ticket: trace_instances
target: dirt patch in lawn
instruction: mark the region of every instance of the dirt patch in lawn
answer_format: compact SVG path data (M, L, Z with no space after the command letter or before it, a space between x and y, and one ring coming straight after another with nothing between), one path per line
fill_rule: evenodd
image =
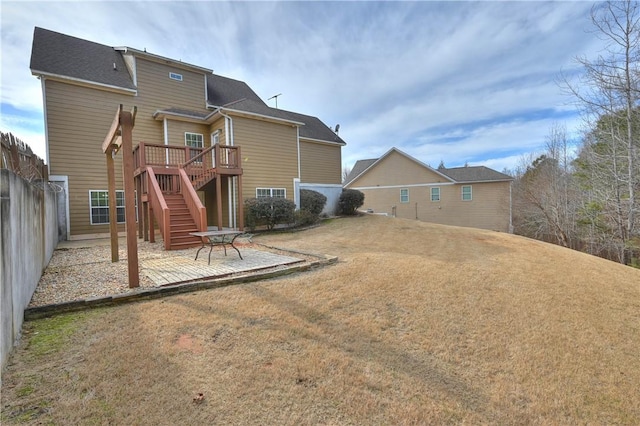
M372 216L336 220L305 232L259 236L256 241L288 249L335 254L341 261L330 267L258 283L245 284L61 317L65 344L44 352L33 352L32 339L51 332L46 319L27 322L25 336L2 377L2 424L77 424L96 423L129 424L355 424L635 424L640 416L640 356L640 271L566 249L510 235Z

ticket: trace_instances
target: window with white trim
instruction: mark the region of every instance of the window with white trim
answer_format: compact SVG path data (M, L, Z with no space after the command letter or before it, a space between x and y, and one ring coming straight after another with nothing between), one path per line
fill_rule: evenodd
M178 81L183 81L183 76L180 74L172 72L169 72L169 78Z
M461 190L462 192L462 200L465 201L471 201L472 199L472 186L468 185L469 186L462 186Z
M400 192L400 202L403 203L408 203L409 201L409 189L401 189Z
M286 198L286 189L284 188L256 188L256 198L274 197L279 198Z
M194 150L190 151L190 159L194 158L195 156L199 154L204 146L203 138L203 134L187 132L185 132L185 145L192 148L197 148L200 150Z
M440 201L440 188L438 187L432 187L431 190L431 201L434 202Z
M109 210L108 191L104 190L89 190L90 216L90 222L92 225L109 224ZM116 190L116 209L117 223L125 223L125 207L124 190ZM137 222L137 196L135 199L136 217Z

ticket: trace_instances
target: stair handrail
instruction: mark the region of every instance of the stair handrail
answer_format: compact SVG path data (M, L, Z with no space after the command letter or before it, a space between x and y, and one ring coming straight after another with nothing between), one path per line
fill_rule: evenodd
M206 209L199 198L195 189L193 186L189 177L184 169L180 167L179 174L182 181L181 189L181 193L191 216L200 232L206 231L207 229Z
M171 243L170 220L170 212L158 183L156 176L151 166L146 167L148 179L148 196L154 216L160 228L161 233L163 237L165 250L170 250Z
M209 170L215 169L216 165L216 160L215 155L208 156L215 148L217 144L205 149L185 162L178 167L185 170L189 178L190 185L196 185L201 176L207 174ZM195 163L201 163L196 165Z

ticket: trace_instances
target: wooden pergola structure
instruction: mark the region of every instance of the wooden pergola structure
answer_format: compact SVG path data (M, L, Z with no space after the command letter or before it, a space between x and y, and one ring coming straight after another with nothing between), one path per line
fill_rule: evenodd
M108 186L109 220L110 225L111 251L112 262L119 262L118 247L117 215L114 158L122 148L123 154L123 163L122 167L123 173L125 208L125 223L127 247L128 271L129 288L139 287L139 276L136 227L135 194L134 172L132 130L134 126L137 108L134 106L131 112L123 111L122 103L118 108L110 129L102 145L102 151L106 155Z

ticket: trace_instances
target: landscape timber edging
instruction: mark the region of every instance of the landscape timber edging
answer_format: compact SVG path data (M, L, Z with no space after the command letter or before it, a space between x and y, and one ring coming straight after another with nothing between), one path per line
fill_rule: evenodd
M304 272L312 269L337 263L339 257L333 256L312 254L273 247L265 246L270 248L317 258L313 260L287 267L255 273L249 272L238 276L200 280L166 285L157 287L137 289L131 292L117 294L113 295L39 306L25 309L24 314L25 321L49 317L65 313L77 312L100 307L114 306L122 304L130 303L203 290L219 288L233 285L259 281L300 272Z

